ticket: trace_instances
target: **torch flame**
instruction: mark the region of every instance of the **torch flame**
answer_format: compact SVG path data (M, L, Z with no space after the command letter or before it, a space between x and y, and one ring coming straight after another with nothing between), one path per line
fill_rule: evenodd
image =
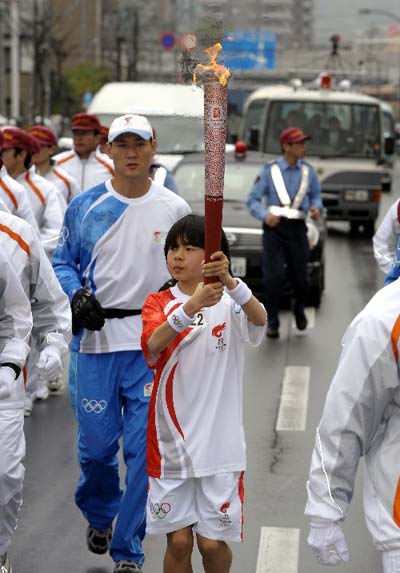
M216 78L222 86L226 86L230 73L229 69L222 65L216 62L217 57L222 48L221 44L218 43L206 49L205 52L210 56L210 63L206 65L198 64L195 69L193 78L195 83L199 84L200 83L215 81Z

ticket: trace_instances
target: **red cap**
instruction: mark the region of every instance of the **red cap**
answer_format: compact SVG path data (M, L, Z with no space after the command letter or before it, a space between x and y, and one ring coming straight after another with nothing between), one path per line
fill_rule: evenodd
M36 138L42 146L52 146L56 145L56 138L54 134L51 129L42 125L34 125L27 130L28 134Z
M106 143L108 140L109 127L101 125L100 132L101 139L102 143Z
M286 143L300 143L311 139L311 136L305 135L301 129L296 127L290 127L281 132L279 140L282 147Z
M83 113L78 113L72 116L71 126L71 130L99 131L99 133L101 129L101 125L99 120L96 115L91 114Z
M40 149L40 145L37 139L33 137L26 132L21 129L17 128L5 128L2 133L3 133L3 138L2 149L19 148L24 150L31 154L37 153Z

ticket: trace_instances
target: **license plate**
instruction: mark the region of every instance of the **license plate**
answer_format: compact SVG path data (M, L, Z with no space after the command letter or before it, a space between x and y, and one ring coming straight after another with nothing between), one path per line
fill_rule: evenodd
M368 201L369 199L369 192L366 190L346 190L344 196L345 200L350 201Z
M231 260L231 267L233 276L240 277L245 277L246 275L247 265L247 261L245 257L232 257Z

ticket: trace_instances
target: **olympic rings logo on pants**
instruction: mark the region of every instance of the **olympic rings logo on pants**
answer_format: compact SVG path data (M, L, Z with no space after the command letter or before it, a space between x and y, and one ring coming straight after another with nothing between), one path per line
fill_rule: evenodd
M154 518L163 519L165 518L167 514L171 511L171 505L165 502L160 505L158 503L152 504L151 502L150 507L150 511Z
M93 413L98 414L105 410L107 403L104 399L99 401L94 399L89 400L85 398L83 398L81 403L84 410L88 413Z

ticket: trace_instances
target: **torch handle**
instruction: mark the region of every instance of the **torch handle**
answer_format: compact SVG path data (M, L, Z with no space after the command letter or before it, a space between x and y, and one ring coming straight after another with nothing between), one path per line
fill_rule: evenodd
M216 201L210 200L210 198L206 196L205 201L205 262L209 262L212 254L221 249L222 221L222 217L223 203L222 199ZM204 284L210 284L218 281L218 277L205 277Z

